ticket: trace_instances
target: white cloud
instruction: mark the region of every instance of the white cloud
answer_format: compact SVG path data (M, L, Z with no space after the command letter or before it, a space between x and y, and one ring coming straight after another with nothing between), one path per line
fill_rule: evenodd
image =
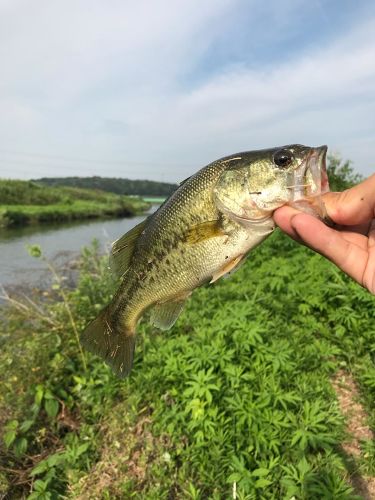
M212 74L194 78L196 68L212 46L235 8L245 9L245 2L228 0L135 2L111 1L49 2L40 0L35 2L15 1L0 4L0 61L2 72L0 83L0 175L26 176L51 175L119 175L141 178L176 180L187 177L193 170L222 155L242 150L294 142L313 144L326 143L345 157L353 159L361 172L370 173L374 166L370 146L375 140L375 103L372 95L375 82L375 19L366 19L324 48L313 44L303 51L286 54L276 62L249 69L248 65L222 65ZM285 2L287 15L280 22L279 30L284 30L289 17L291 25L296 20L291 9L298 1ZM13 152L39 153L55 157L17 156ZM13 165L12 171L3 171L7 161ZM275 51L280 31L275 28ZM12 151L6 156L1 151ZM65 161L77 158L83 161Z

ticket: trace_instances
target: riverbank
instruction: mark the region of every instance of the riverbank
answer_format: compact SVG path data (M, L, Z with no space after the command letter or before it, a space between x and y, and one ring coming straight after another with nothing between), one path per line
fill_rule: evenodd
M9 227L58 222L67 222L77 220L94 219L108 217L130 217L144 211L149 208L149 204L141 200L115 199L104 202L85 201L81 200L68 204L54 204L45 206L41 205L0 205L0 227Z
M23 226L31 224L57 223L77 220L92 219L104 217L129 217L143 212L150 207L149 203L140 198L119 195L98 190L66 187L50 187L40 186L30 181L22 181L0 180L0 227L4 228L18 226Z

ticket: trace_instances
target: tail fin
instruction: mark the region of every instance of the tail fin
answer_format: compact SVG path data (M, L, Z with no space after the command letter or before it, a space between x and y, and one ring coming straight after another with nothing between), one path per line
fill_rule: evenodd
M108 307L100 313L98 317L89 324L81 335L81 342L84 347L91 352L100 356L110 365L115 373L121 378L127 376L130 372L132 367L134 354L135 342L135 333L128 331L118 331L110 325L107 317L108 313Z

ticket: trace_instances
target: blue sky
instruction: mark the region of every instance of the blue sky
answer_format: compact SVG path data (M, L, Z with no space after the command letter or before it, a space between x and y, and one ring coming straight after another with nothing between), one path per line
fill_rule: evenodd
M241 151L294 143L313 145L328 144L330 152L338 152L345 159L351 159L356 170L367 176L375 171L373 148L375 141L375 1L272 0L265 2L250 0L161 0L132 2L125 0L66 0L62 2L50 0L0 0L0 177L33 178L44 176L96 175L179 181L216 158Z

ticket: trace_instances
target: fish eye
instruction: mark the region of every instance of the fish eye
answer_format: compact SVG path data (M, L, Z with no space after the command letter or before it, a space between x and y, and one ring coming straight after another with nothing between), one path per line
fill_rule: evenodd
M294 157L291 151L286 149L281 149L274 154L273 160L276 165L281 168L285 168L291 164L294 158Z

